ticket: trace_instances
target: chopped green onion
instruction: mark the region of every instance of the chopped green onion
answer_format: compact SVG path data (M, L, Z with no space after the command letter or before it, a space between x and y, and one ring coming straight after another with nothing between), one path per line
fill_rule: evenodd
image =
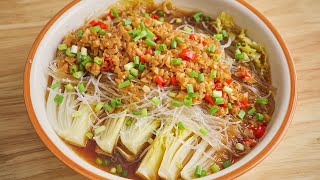
M102 30L98 32L100 33L98 34L102 35L102 36L107 34L107 32Z
M193 78L198 77L198 73L194 71L191 71L189 74L189 76Z
M248 111L248 115L253 115L256 111L256 109L254 107L252 108Z
M118 88L121 89L126 87L130 85L132 83L128 80L125 81L119 84Z
M139 72L137 69L133 68L132 69L131 67L130 72L133 76L137 77Z
M214 106L210 109L208 111L209 114L213 115L219 111L220 109L220 107L216 105Z
M72 74L78 71L78 68L76 64L73 64L70 68L70 73L72 73Z
M80 64L79 66L79 70L82 72L86 71L85 70L85 68L83 64Z
M184 127L183 121L182 123L181 121L177 123L177 126L179 130L185 130L185 125Z
M122 104L121 99L120 98L116 98L115 100L116 102L116 106L118 106Z
M244 59L245 56L244 53L239 53L241 54L235 54L235 59L238 60Z
M161 53L161 51L157 50L155 50L154 53L154 55L160 55Z
M232 165L232 162L230 160L226 160L228 161L223 162L222 166L224 169Z
M133 60L133 64L136 66L139 65L140 60L139 56L134 56Z
M220 60L220 56L217 54L213 54L212 57L214 61L219 61Z
M79 83L78 86L77 86L80 93L84 93L86 90L83 83Z
M123 171L122 167L119 163L119 166L118 164L116 170L118 174L122 173Z
M179 107L183 106L183 103L179 101L177 101L175 100L171 102L171 105L174 106Z
M58 94L54 97L54 102L58 104L61 104L64 98L62 95Z
M103 162L98 156L95 161L97 165L101 165Z
M264 119L264 115L260 114L262 113L257 113L256 115L256 119L260 121L263 121Z
M95 107L94 111L97 113L98 112L103 108L104 104L103 102L98 102L96 106Z
M150 14L146 13L143 13L142 16L145 17L150 17Z
M175 36L175 40L180 44L180 43L184 43L184 40L181 38L177 36L176 38Z
M202 17L202 12L198 12L194 14L193 17L196 22L200 22Z
M176 40L172 40L171 44L171 48L174 49L178 48L177 47L177 41Z
M92 139L93 138L93 134L90 132L86 132L85 136L89 139Z
M160 18L159 19L160 22L164 22L164 17L162 17Z
M141 116L145 117L148 116L148 112L146 108L143 108L141 111Z
M79 39L82 38L83 34L83 31L81 29L77 31L77 36Z
M136 42L142 38L146 36L147 36L147 32L144 30L140 32L133 40L135 42Z
M239 41L236 45L237 48L240 48L242 46L240 42Z
M178 59L173 59L172 62L173 65L180 65L182 63L182 59L180 58L176 58Z
M113 17L118 18L119 16L119 15L116 10L112 8L111 11L111 12L113 16Z
M207 175L207 171L203 169L201 172L201 177L205 177Z
M198 81L199 83L204 82L204 74L202 73L198 75Z
M110 173L115 174L116 174L116 168L112 167L110 170Z
M94 60L94 62L100 65L102 64L102 58L98 57L95 57Z
M141 29L144 30L146 29L145 25L143 21L142 20L139 24Z
M188 107L190 107L192 104L192 98L187 96L187 97L184 98L184 105Z
M121 99L117 98L112 99L109 101L111 101L111 105L112 107L116 107L120 105L121 105Z
M124 20L122 23L123 26L131 25L132 23L132 21L130 20Z
M188 95L189 94L194 93L193 85L191 84L187 84L186 87Z
M71 48L67 48L65 53L66 53L67 56L71 57L75 57L75 53L74 55L71 51Z
M233 91L233 89L227 86L224 86L223 91L228 94L231 94Z
M193 30L189 27L187 26L186 25L183 29L185 32L190 34Z
M73 88L72 84L68 83L70 84L65 85L65 89L68 91L72 91L74 87Z
M82 57L81 53L78 52L77 55L76 60L77 58L77 62L82 62Z
M201 134L205 136L206 134L207 136L207 129L203 128L201 128L200 131Z
M51 89L55 89L60 86L60 83L58 82L55 83L50 86Z
M246 114L244 110L241 109L238 114L237 117L240 117L238 118L243 119L245 115Z
M221 33L223 37L224 38L228 37L228 34L226 30L222 30Z
M242 151L244 150L244 145L240 143L236 143L235 147L236 147L237 150Z
M94 129L94 134L96 135L104 131L105 131L106 127L103 125L101 126L100 126Z
M130 68L131 70L134 66L134 63L132 62L129 63L125 65L124 64L124 68L126 71L130 71Z
M147 38L152 39L155 37L155 34L151 31L148 29L146 29L147 34Z
M80 71L73 73L72 76L78 79L84 74L82 71Z
M191 93L190 92L189 97L194 98L199 96L199 93Z
M152 103L157 106L158 105L160 104L160 99L157 97L153 97L151 100Z
M98 24L97 26L92 27L92 30L98 32L102 31L101 30L101 28Z
M172 97L176 97L177 95L177 93L171 92L170 93L169 91L168 96Z
M215 70L211 70L210 74L210 78L216 78L217 76L217 71Z
M146 44L152 47L155 47L156 45L156 43L152 40L148 38L146 40Z
M180 18L176 18L176 23L181 23L182 21L182 19Z
M84 66L88 63L92 61L92 58L90 56L87 56L83 57L84 61L83 59L82 65L84 65Z
M141 62L138 67L138 69L139 71L143 71L145 68L146 64Z
M104 106L103 106L105 110L105 111L109 111L113 108L108 104L104 104Z
M207 48L207 52L209 53L213 53L215 50L215 45L211 45L211 46Z
M66 44L62 44L58 45L58 50L63 51L61 50L66 50L68 48Z
M163 22L156 20L154 20L154 25L161 25Z
M110 160L106 159L104 161L104 165L107 166L109 166L111 164Z
M133 36L136 36L141 33L141 30L138 30L136 29L129 32L129 34Z
M136 111L131 113L134 115L141 115L141 112Z
M215 98L222 97L222 91L218 91L214 90L213 93L213 97Z
M129 80L133 80L135 77L133 75L129 74L128 77Z
M126 126L130 126L132 123L132 119L128 119L126 122Z
M161 17L163 17L165 14L166 13L162 10L157 10L156 13L158 15Z
M216 99L215 97L215 104L220 105L220 104L224 104L225 103L225 99L221 97L217 97Z
M215 39L219 41L223 40L223 35L221 34L215 34L214 36L214 40Z
M202 169L199 165L197 165L195 171L194 176L198 178L202 177L201 176L201 173Z
M227 107L228 109L232 109L232 104L231 103L227 103Z
M168 50L167 49L167 48L166 44L160 44L157 50L162 51Z
M268 104L268 99L266 98L258 98L257 97L256 102L260 104L265 104L263 105Z
M122 175L123 177L127 178L128 176L128 170L123 170Z
M216 164L214 164L210 167L213 173L219 172L220 170L219 166Z

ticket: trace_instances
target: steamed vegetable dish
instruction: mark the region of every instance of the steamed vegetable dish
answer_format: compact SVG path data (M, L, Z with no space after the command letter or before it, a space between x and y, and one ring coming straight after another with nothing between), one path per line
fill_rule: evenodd
M267 59L263 46L249 38L244 30L234 22L230 14L221 11L218 17L211 17L200 11L176 8L172 2L166 1L157 6L151 1L128 1L124 4L115 4L99 17L90 20L78 29L66 35L57 48L56 58L48 67L50 78L48 83L47 114L53 129L70 147L91 164L114 175L135 179L194 179L210 175L229 167L251 151L263 137L274 110L273 91Z

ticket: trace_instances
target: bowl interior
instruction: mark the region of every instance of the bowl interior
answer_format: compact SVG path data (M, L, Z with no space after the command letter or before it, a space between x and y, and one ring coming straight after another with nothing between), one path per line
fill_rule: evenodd
M267 26L253 13L237 1L213 0L172 0L178 7L193 8L204 12L209 15L216 16L222 11L229 13L234 17L235 22L243 28L248 30L248 35L254 40L264 45L269 59L269 63L271 67L272 83L277 90L275 98L276 106L272 121L269 126L266 134L262 141L246 156L232 166L227 169L206 177L211 179L219 177L240 167L254 157L265 148L278 131L287 111L290 97L290 78L288 65L284 54L281 47L276 38ZM62 41L64 35L81 26L87 19L103 13L107 6L116 2L115 0L82 0L60 16L43 37L38 47L32 62L30 78L30 89L33 109L41 126L52 142L69 158L80 166L100 176L112 179L124 179L112 175L97 168L91 165L75 154L56 134L51 127L47 118L45 106L46 105L45 98L48 76L47 71L48 63L54 59L57 45Z

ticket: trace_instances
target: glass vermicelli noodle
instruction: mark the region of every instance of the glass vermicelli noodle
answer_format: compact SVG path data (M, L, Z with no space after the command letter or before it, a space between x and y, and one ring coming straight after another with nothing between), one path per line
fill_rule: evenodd
M150 1L122 1L108 8L105 13L98 17L87 21L83 26L66 35L57 48L56 56L48 68L49 75L47 103L47 113L51 126L59 136L63 140L80 156L93 165L107 172L123 177L134 179L194 179L207 176L229 167L250 152L264 136L274 110L274 89L271 85L270 71L264 47L247 36L246 31L236 24L230 14L221 11L218 17L211 17L200 11L177 8L170 0L158 5Z

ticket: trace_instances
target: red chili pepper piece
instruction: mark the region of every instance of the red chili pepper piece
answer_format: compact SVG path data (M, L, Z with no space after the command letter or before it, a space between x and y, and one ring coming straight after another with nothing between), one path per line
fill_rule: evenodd
M102 29L106 29L107 27L108 26L104 23L100 21L97 23L101 28Z
M156 14L152 14L151 18L158 20L161 19L159 18L161 17Z
M177 77L171 77L170 80L170 84L173 85L178 85L179 83L176 78Z
M253 139L243 139L242 143L244 143L242 144L248 143L251 148L255 146L256 146L257 142Z
M205 95L204 99L208 101L210 104L214 105L214 103L213 99L209 94L205 94Z
M228 85L232 83L233 81L231 78L226 81L226 82Z
M106 15L108 16L112 19L114 19L114 17L111 11Z
M154 36L153 41L156 41L158 38L158 36Z
M180 57L184 60L190 61L191 59L191 61L195 59L196 57L195 52L191 50L185 49L183 49L180 54Z
M227 98L227 94L224 92L222 92L222 97L225 99L224 104L218 105L221 107L226 108L227 106L227 101L228 103Z
M256 138L260 138L265 134L266 128L262 125L260 123L256 129L254 129L254 134Z
M202 41L203 46L206 46L208 44L204 41Z
M153 50L149 49L151 50L149 50L145 53L148 54L152 56L153 54Z
M190 34L189 39L191 40L195 40L196 39L194 34Z
M162 87L166 85L166 83L162 77L161 76L157 76L155 79L155 81L158 85Z
M91 26L95 26L98 25L98 22L94 20L93 20L89 23Z
M113 62L111 58L106 58L108 57L104 58L104 62L101 68L102 71L106 71L112 69L113 67Z
M215 82L215 89L218 90L222 90L224 86L220 81L216 81L218 82Z
M261 124L265 127L267 127L269 123L267 122L265 122Z
M146 62L146 60L142 57L140 57L140 62Z
M252 74L249 72L245 73L242 77L243 78L248 78L252 77Z
M246 107L248 103L248 99L247 98L243 98L239 105L241 109L242 108L245 108Z

